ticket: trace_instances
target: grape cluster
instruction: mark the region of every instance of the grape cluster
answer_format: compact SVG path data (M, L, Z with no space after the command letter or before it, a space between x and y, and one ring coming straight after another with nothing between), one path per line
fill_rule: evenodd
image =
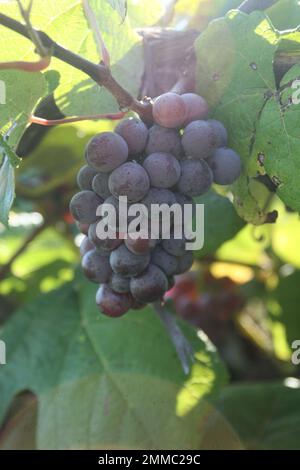
M186 250L185 241L172 237L166 238L159 224L158 234L154 238L148 233L137 238L120 232L117 220L109 221L117 233L117 238L97 238L98 210L104 204L111 204L120 213L119 197L126 196L129 204L142 203L150 214L152 204L193 204L193 197L202 195L209 190L213 182L226 185L233 183L240 176L241 166L240 156L227 147L227 131L220 121L208 119L208 105L202 97L192 93L180 95L170 92L157 97L153 104L153 114L154 124L149 128L138 118L132 117L122 120L116 127L114 132L102 132L91 139L85 151L86 165L79 171L77 179L80 190L71 200L70 210L82 233L86 235L81 244L82 268L87 278L100 285L96 297L96 302L101 312L112 317L122 316L130 309L139 309L148 303L162 299L164 295L174 284L174 276L189 271L193 262L193 253Z

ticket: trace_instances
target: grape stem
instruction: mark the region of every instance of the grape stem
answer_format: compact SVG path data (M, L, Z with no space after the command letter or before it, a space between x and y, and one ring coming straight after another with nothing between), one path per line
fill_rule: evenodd
M36 37L38 37L43 47L52 53L53 56L79 70L80 70L94 80L98 85L103 86L114 96L118 103L121 111L129 109L136 112L141 118L147 122L152 122L152 105L151 100L139 101L135 98L117 82L111 73L110 69L102 62L99 64L94 63L67 49L58 44L44 32L33 29L29 33L27 26L20 22L1 13L0 14L0 24L32 41L32 31Z
M154 304L155 310L164 325L169 336L175 348L185 374L188 375L190 371L190 366L194 361L194 351L191 344L189 342L185 337L174 319L174 315L159 303L158 302Z

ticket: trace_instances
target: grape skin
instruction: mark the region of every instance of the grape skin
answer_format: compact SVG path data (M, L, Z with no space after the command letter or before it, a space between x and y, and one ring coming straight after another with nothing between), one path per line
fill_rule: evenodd
M212 184L213 180L213 175L211 170L206 161L202 160L186 160L181 162L181 177L179 181L176 186L176 189L180 192L188 196L192 197L199 196L207 192L210 188Z
M145 238L141 237L136 239L132 238L128 235L127 239L125 239L125 244L128 249L128 250L137 255L140 255L149 253L154 244L153 240L149 238Z
M177 268L175 274L177 275L182 274L190 270L192 266L194 261L193 254L192 252L186 252L183 256L179 257L178 260Z
M200 120L191 122L185 129L182 139L182 143L186 156L195 159L205 159L209 157L213 149L212 144L212 129L206 121Z
M136 276L143 272L148 265L150 260L150 254L136 255L129 251L126 246L123 244L113 251L110 256L110 263L112 270L116 273L126 277Z
M95 249L89 251L83 256L81 265L84 273L87 278L93 282L102 283L107 282L110 278L112 272L109 261L108 257L104 256Z
M97 171L89 166L85 164L79 171L77 175L77 183L80 189L83 190L92 190L92 183L93 179L97 173Z
M89 239L92 241L99 251L100 250L110 252L115 249L122 244L123 240L118 238L112 239L106 238L104 239L98 238L96 231L98 222L94 222L96 223L90 225L89 229L88 234Z
M177 258L167 253L159 244L154 250L151 257L151 263L157 266L165 273L167 277L174 275L176 272L178 264Z
M93 191L103 199L104 199L108 198L111 194L108 185L108 181L110 173L103 173L103 172L95 175L92 181L92 187Z
M97 217L96 212L99 206L102 204L103 200L92 191L85 190L78 193L74 195L70 202L70 211L75 220L83 224L90 224L96 221Z
M124 119L116 126L115 131L118 134L125 140L128 146L130 156L131 155L137 155L141 153L145 148L148 136L148 130L145 124L139 119L133 117L129 117L131 118Z
M178 161L173 155L165 153L153 153L146 158L143 165L144 169L147 171L150 181L152 187L163 188L167 189L173 187L177 183L179 179L181 174L181 170L180 165Z
M107 316L115 318L122 316L131 308L133 301L131 295L127 294L121 294L113 291L110 286L106 284L102 284L98 290L96 294L96 303L100 311Z
M109 188L112 194L116 197L123 196L127 196L129 202L137 202L141 200L146 195L149 190L150 186L149 178L147 173L142 166L135 162L127 162L112 172L109 178Z
M184 126L188 125L191 121L206 119L209 112L209 108L206 100L202 97L194 93L186 93L181 95L182 98L185 103L187 111L187 115L184 124Z
M185 103L181 97L181 96L175 93L170 92L162 95L155 99L153 106L153 117L155 122L160 125L167 128L181 128L186 118L187 112Z
M86 153L86 159L88 164L97 171L104 172L110 172L125 162L128 157L128 147L124 139L119 135L113 132L104 132L97 135L91 139L87 146Z
M214 182L221 185L228 185L234 183L239 177L241 173L242 168L240 156L233 150L228 148L218 148L214 153L208 162L213 172Z
M185 254L186 250L185 245L186 245L186 241L185 239L181 239L169 238L171 239L166 239L162 241L162 246L165 251L169 254L176 257L182 256Z
M145 198L142 200L142 204L144 204L148 211L149 216L150 218L151 210L151 206L155 204L161 205L162 204L167 204L168 206L172 206L172 205L177 203L176 198L173 192L167 189L161 188L151 188Z
M179 160L183 155L183 148L181 142L181 137L179 132L175 129L170 129L162 127L158 125L154 125L149 129L149 134L148 141L145 152L148 155L159 152L165 153L169 153L173 155Z
M148 303L153 302L160 299L164 295L168 288L168 282L167 278L161 269L154 265L150 264L147 269L140 276L131 278L130 287L131 293L136 300L143 303Z
M113 290L118 293L124 294L130 292L130 279L119 274L113 273L111 278L110 285Z
M91 242L87 236L85 236L82 241L80 245L80 253L82 257L88 252L94 249L95 249L95 245Z
M226 129L223 124L219 121L212 119L207 121L212 131L211 137L211 141L212 147L217 148L222 147L226 147L228 142L228 134Z

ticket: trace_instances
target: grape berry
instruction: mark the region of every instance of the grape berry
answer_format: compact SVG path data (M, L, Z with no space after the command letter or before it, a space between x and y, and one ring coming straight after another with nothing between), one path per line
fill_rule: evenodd
M140 119L133 117L124 119L117 125L114 132L105 132L98 134L88 143L85 154L87 164L80 169L77 180L80 191L70 201L70 210L81 232L85 234L80 249L83 271L88 279L101 285L96 293L96 304L102 313L111 317L120 317L131 309L142 309L147 303L161 300L174 285L174 276L189 271L193 263L193 253L186 250L186 239L175 239L171 221L171 239L165 239L160 228L156 239L151 239L150 232L137 239L121 233L118 223L110 223L110 228L117 231L117 238L102 239L97 236L97 224L104 216L101 210L107 202L116 208L117 215L122 210L119 206L119 196L127 196L129 206L134 203L142 203L148 211L150 223L152 204L182 205L194 203L192 198L207 193L213 182L223 185L232 184L241 174L241 160L234 150L227 148L227 131L221 122L211 119L207 120L209 110L206 101L200 96L190 93L179 95L171 92L162 95L154 100L153 109L154 124L149 129Z

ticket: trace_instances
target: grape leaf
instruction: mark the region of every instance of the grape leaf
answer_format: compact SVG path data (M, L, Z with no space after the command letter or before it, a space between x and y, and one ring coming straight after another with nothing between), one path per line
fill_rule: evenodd
M230 423L240 439L247 449L268 450L299 450L300 446L299 440L300 426L300 398L299 381L295 379L287 379L287 385L265 383L254 385L243 385L228 387L222 394L216 403L217 408L224 418Z
M300 210L300 195L299 191L300 181L300 172L299 153L300 135L299 131L300 105L293 104L293 95L296 91L291 86L292 81L300 78L300 68L297 64L284 77L281 84L283 90L278 94L274 94L267 102L262 110L256 131L256 135L255 144L253 150L253 159L257 160L257 156L260 156L260 163L257 163L257 171L266 172L269 176L277 188L277 194L284 201L287 206L299 212Z
M4 157L3 163L0 168L0 222L7 226L8 224L9 214L14 198L15 185L14 182L14 171L12 166L8 158L9 157Z
M7 142L4 137L0 134L0 157L6 155L10 163L13 167L18 167L21 161L21 160L16 154L11 147ZM0 158L0 163L2 160L2 158Z
M255 137L258 118L269 96L274 94L276 89L273 68L273 60L278 41L278 35L267 18L263 13L257 12L247 15L237 11L231 11L225 17L215 21L201 34L195 45L197 57L197 76L198 92L206 97L213 111L213 116L223 122L229 131L229 145L240 154L243 162L243 172L240 178L232 187L235 206L240 216L250 223L259 224L266 221L266 215L255 193L251 192L250 178L256 176L257 168L256 161L251 157L253 141Z
M212 190L210 192L194 200L199 204L204 204L205 216L204 241L204 246L200 251L195 253L195 257L202 257L213 253L223 244L234 237L243 227L245 225L243 220L237 215L232 204L227 197L221 196Z
M24 389L31 390L37 395L39 406L37 437L38 447L55 449L78 448L145 448L153 449L182 448L197 449L201 440L205 404L215 397L226 382L228 376L214 349L205 336L197 337L190 329L186 329L186 334L193 343L196 360L188 377L184 376L173 347L160 321L151 308L133 312L118 320L106 318L98 312L94 304L95 287L79 278L75 282L64 286L58 290L44 296L25 307L7 323L1 335L7 346L7 365L1 370L0 383L0 419L2 420L14 395Z

